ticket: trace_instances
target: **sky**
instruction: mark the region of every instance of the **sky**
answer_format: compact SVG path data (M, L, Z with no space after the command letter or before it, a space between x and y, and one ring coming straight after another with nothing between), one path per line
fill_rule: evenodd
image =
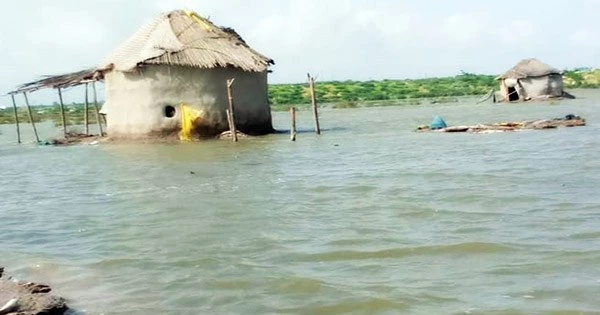
M21 0L1 2L0 47L1 70L0 75L0 106L10 105L10 98L4 95L20 84L37 79L42 75L66 73L97 65L121 42L126 39L143 24L162 12L178 9L193 10L218 25L232 27L256 50L276 61L269 79L271 83L303 82L308 71L320 80L366 80L418 78L456 75L462 71L474 73L497 74L507 70L523 58L537 58L555 67L563 69L586 66L600 68L600 0L491 1L471 0L442 1L438 0L218 0ZM30 98L33 104L50 103L57 97L47 91L33 93ZM79 97L67 93L66 100Z

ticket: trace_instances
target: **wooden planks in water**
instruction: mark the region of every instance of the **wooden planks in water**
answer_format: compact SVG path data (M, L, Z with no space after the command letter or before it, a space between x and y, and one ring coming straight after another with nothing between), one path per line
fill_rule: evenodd
M502 122L491 124L463 125L451 126L439 129L432 129L426 125L419 126L416 130L418 132L438 132L461 133L483 133L506 132L525 130L534 130L553 129L561 127L572 127L585 126L586 122L584 118L573 115L568 115L561 118L527 121L506 122Z

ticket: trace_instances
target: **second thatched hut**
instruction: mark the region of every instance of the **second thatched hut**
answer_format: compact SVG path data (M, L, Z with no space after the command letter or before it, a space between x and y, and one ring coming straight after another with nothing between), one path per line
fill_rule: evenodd
M563 85L562 71L548 65L536 59L523 59L516 65L505 73L495 78L500 81L501 95L501 100L507 102L546 99L560 97L564 96Z

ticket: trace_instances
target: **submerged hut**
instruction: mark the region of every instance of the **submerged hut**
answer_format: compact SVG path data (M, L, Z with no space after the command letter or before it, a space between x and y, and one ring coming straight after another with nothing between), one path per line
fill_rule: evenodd
M524 59L505 73L495 78L500 81L501 99L508 102L515 101L522 101L560 97L564 96L563 85L562 72L536 59Z
M233 29L216 26L208 20L192 12L173 11L161 15L142 27L108 56L98 69L104 76L106 98L102 112L106 115L108 135L115 137L132 137L179 131L181 118L181 104L187 105L200 113L193 126L200 134L216 134L229 129L226 114L228 99L226 81L233 78L235 82L233 93L237 129L252 134L265 134L273 131L270 108L268 101L267 80L268 67L275 62L250 48Z
M88 83L105 80L105 102L100 113L104 115L106 123L106 133L113 138L140 138L175 135L181 130L183 125L197 135L216 135L230 128L226 112L231 98L235 100L234 111L237 130L247 134L265 134L273 131L268 92L267 76L270 71L269 66L274 64L273 60L255 51L231 28L217 26L193 12L178 10L162 14L143 26L119 46L98 66L83 71L53 76L45 76L40 80L24 84L12 92L14 107L14 95L21 93L26 97L28 93L44 88L57 88L61 107L63 103L61 89L86 84L86 109L88 102ZM62 112L64 136L68 135Z

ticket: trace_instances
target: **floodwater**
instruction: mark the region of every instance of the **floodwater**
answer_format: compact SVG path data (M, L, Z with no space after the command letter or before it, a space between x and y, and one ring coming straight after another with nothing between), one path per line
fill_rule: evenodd
M212 141L195 144L159 145L102 145L63 147L38 147L32 144L15 145L14 126L0 126L0 264L19 278L50 283L81 314L600 314L600 91L578 91L579 100L513 105L463 103L321 111L322 136L313 134L310 112L300 112L298 140L292 143L284 133L233 143ZM586 117L589 123L586 127L512 133L476 134L413 133L412 129L439 114L452 124L560 117L572 113ZM279 129L289 128L288 113L274 113L274 125ZM59 132L50 124L39 125L43 138ZM29 125L22 125L25 141L33 140Z

